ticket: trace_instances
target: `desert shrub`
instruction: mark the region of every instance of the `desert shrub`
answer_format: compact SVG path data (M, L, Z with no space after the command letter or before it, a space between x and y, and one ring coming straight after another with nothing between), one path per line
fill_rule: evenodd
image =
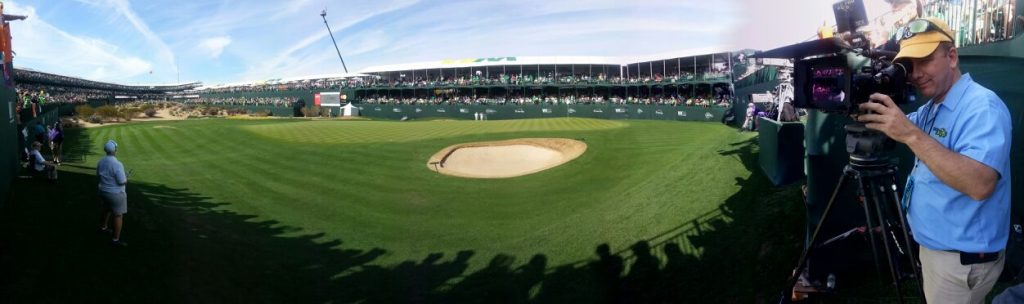
M310 108L305 107L301 109L301 111L304 117L315 117L320 115L321 108L318 106L314 106Z
M76 107L75 108L75 112L77 116L83 119L87 118L93 115L95 111L94 110L91 106L87 105L80 105Z
M153 117L156 115L157 111L157 106L159 105L150 104L152 103L146 103L148 104L143 104L140 108L141 112L148 117Z
M139 113L139 109L138 108L130 107L125 107L118 110L118 118L126 121L130 121Z
M114 107L109 105L105 105L95 109L94 115L99 117L101 120L118 119L118 110Z

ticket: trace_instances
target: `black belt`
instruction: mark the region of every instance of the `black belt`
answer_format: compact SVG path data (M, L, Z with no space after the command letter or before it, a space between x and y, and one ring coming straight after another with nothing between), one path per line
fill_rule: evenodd
M978 264L992 262L998 260L1000 252L976 253L965 252L953 250L945 250L943 251L959 254L961 265L967 265Z

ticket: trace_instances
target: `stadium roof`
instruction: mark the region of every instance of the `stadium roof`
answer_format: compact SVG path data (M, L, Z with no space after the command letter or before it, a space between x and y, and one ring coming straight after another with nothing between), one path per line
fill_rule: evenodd
M286 83L288 82L319 79L343 79L357 77L366 77L371 76L366 74L358 73L333 73L329 74L323 74L311 75L296 77L284 78L279 80L280 83Z
M493 57L450 59L435 61L422 62L374 66L366 68L360 71L362 73L371 73L395 71L416 70L454 68L498 66L519 65L546 65L557 64L561 65L576 64L613 65L621 65L621 62L612 57L575 56L529 57L521 57L511 56L509 57Z
M151 92L168 91L177 91L191 89L202 85L200 82L196 82L177 84L140 84L130 85L96 81L75 77L43 72L27 68L18 67L14 69L13 76L16 82L23 83L38 83L55 85L72 86L104 90L123 91L147 91Z
M218 88L244 86L276 84L282 84L305 81L316 80L325 80L344 79L356 77L370 77L370 75L359 73L332 73L330 74L324 74L310 75L295 77L270 79L258 81L248 81L204 86L196 89L200 90L212 88Z
M448 59L441 60L400 64L373 66L362 69L359 73L373 73L397 71L454 68L523 65L567 65L571 64L616 65L620 66L637 63L714 54L728 52L720 47L705 48L684 50L650 55L611 57L587 56L534 56L523 57L515 56Z
M200 84L200 82L173 83L157 84L122 84L110 82L106 82L91 80L83 78L73 76L69 76L53 73L41 71L32 68L22 67L16 67L15 70L20 70L50 75L57 77L64 77L70 79L97 84L114 85L130 87L150 88L157 87L169 87L186 86Z

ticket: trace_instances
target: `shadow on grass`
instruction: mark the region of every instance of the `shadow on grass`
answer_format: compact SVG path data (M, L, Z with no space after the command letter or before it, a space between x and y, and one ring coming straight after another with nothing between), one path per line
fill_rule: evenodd
M363 303L583 303L771 302L790 269L798 251L803 220L797 188L772 188L769 181L757 171L756 140L740 142L721 155L734 156L755 174L735 181L742 189L715 210L702 215L680 216L680 226L616 251L604 244L596 247L593 260L552 266L542 252L518 263L515 256L505 254L477 258L472 250L433 254L392 265L375 265L374 261L388 252L385 248L359 249L346 248L343 240L325 240L322 234L307 234L279 223L219 210L223 203L183 189L133 181L128 187L129 207L124 234L130 248L111 248L107 235L97 234L99 211L90 163L62 168L60 184L54 185L27 180L16 182L12 203L0 210L0 301L6 302L243 302L304 303L316 302ZM485 268L469 272L469 260L474 258L491 260ZM86 145L91 141L81 136L76 141Z
M82 128L68 128L64 131L66 143L63 145L61 158L63 162L79 163L83 164L88 162L88 157L90 154L89 147L89 138L87 132Z

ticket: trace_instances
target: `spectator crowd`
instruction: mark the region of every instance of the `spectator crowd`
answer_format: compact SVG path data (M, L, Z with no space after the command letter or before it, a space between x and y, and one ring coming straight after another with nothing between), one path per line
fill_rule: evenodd
M25 83L56 85L65 87L84 88L91 88L97 90L108 92L121 92L133 94L147 94L162 93L170 91L182 91L198 87L200 83L193 83L173 85L126 85L101 82L67 76L16 68L14 72L16 82L20 84Z
M630 96L625 98L614 96L610 97L586 95L549 96L511 97L449 96L451 97L437 96L426 98L399 98L378 96L374 95L359 101L368 104L411 105L522 105L530 104L537 105L573 104L594 105L657 105L709 107L713 106L726 107L730 105L732 99L727 95L721 95L717 98L713 98L709 95L694 97L679 96L655 97L640 97Z
M198 89L189 91L194 94L253 92L270 92L300 90L333 90L363 88L423 88L453 86L517 86L540 85L592 85L601 84L632 85L679 84L695 81L730 81L729 73L725 71L713 71L705 73L695 74L690 72L648 75L629 77L612 77L601 73L595 76L583 74L558 75L554 73L536 74L499 73L494 75L486 75L479 73L472 75L433 77L422 76L399 77L395 79L386 79L376 76L357 78L333 79L314 79L280 82L273 80L267 82L250 84Z
M290 107L297 98L279 97L205 97L201 98L175 100L186 104L224 106L228 105L241 106L263 106L286 107Z

